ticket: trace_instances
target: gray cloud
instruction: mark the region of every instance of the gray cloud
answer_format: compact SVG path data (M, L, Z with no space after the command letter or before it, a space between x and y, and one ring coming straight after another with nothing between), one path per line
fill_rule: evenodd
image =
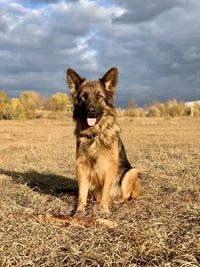
M118 0L118 3L122 5L126 8L126 12L121 16L118 18L116 18L113 20L122 23L138 23L147 21L153 19L157 16L161 15L162 13L167 12L176 7L179 7L185 5L187 0L166 0L162 1L152 0Z
M0 32L5 33L7 30L8 26L5 20L1 11L0 12Z
M191 100L200 98L199 84L200 80L200 55L199 42L200 2L196 0L185 1L181 0L168 0L162 1L144 0L124 1L120 0L103 5L103 1L90 1L86 0L74 1L47 1L40 6L29 5L18 2L2 0L0 6L0 88L6 90L10 96L16 96L23 90L28 89L37 90L46 95L61 90L66 91L65 70L68 66L74 68L82 75L89 78L100 78L109 67L118 66L120 77L116 98L116 104L125 106L129 98L135 98L139 104L145 104L154 100L165 101L174 97L185 100Z
M43 4L48 4L57 3L63 1L67 3L75 3L79 1L80 0L20 0L19 2L24 5L26 6L31 4L37 6L39 6Z

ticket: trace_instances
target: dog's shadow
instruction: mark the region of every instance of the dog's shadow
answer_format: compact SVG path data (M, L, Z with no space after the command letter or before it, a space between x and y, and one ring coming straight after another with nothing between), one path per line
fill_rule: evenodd
M76 196L77 196L78 192L78 188L77 181L71 178L70 178L63 176L50 173L40 173L34 170L30 170L26 172L19 172L0 169L0 174L4 174L8 176L12 177L13 181L17 183L24 183L34 190L45 194L49 194L55 196L55 195L66 194L72 194Z

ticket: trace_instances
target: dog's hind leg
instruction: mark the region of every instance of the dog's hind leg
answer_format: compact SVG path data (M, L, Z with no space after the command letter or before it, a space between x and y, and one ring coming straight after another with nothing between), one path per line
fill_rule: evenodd
M143 192L143 187L140 180L140 173L137 169L131 168L126 172L121 181L121 189L123 202L129 200L133 198L137 198L141 196Z

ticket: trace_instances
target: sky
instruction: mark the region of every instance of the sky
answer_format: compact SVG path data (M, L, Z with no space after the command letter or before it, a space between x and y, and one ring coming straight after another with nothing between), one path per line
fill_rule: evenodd
M63 1L45 0L41 1L27 0L0 0L0 90L6 91L9 97L17 97L23 90L33 90L45 96L51 95L59 91L69 93L66 82L65 74L66 68L72 68L82 76L89 79L99 79L110 68L116 66L119 72L119 83L117 88L115 101L117 106L125 107L130 99L135 99L139 106L145 105L155 101L164 102L173 98L185 101L200 100L200 0L99 0L95 1L87 0L67 0Z

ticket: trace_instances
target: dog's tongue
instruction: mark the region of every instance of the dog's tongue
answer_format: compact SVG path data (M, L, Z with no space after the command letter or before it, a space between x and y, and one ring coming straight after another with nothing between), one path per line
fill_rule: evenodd
M87 122L89 126L94 126L96 123L96 118L87 118Z

